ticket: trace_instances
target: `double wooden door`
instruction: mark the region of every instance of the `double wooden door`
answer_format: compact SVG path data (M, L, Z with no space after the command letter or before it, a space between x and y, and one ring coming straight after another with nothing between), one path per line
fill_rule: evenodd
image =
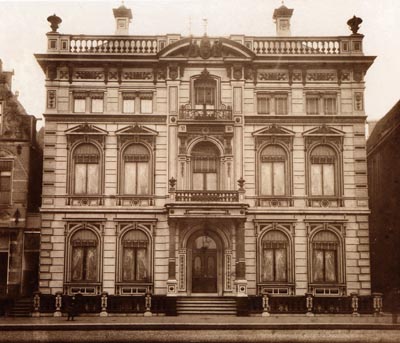
M193 250L192 255L192 293L217 293L217 249L212 249L202 248L200 249Z

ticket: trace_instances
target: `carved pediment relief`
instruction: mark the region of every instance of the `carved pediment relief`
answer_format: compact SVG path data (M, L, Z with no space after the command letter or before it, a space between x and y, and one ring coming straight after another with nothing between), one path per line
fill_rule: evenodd
M107 131L97 127L97 126L91 124L85 123L80 125L79 125L65 131L66 136L67 135L80 134L86 134L107 135L108 133Z
M292 149L293 142L294 132L281 126L272 123L272 125L254 132L252 133L255 138L256 147L257 149L261 146L265 144L272 144L279 143L285 145L288 149Z
M322 125L322 126L314 128L303 133L304 136L343 136L345 133L342 131L327 125Z
M207 36L204 36L200 38L185 38L166 47L158 53L158 58L179 57L186 57L207 59L212 58L225 58L233 57L247 59L252 59L256 56L251 50L239 43L226 38L211 38Z
M0 150L0 158L14 158L14 155L8 151L4 150Z
M105 141L105 137L108 133L107 131L100 128L94 125L86 123L76 126L65 131L67 137L68 147L69 147L73 144L78 141L83 141L87 142L91 140L97 142L104 147Z
M145 143L149 145L153 148L155 148L155 142L158 132L149 128L136 124L121 129L115 132L118 138L118 145L121 146L128 142L141 142Z
M305 150L309 149L312 145L317 144L321 144L328 143L334 145L339 150L343 150L343 138L345 133L342 131L327 125L322 125L322 126L314 128L303 133L303 135L305 138Z

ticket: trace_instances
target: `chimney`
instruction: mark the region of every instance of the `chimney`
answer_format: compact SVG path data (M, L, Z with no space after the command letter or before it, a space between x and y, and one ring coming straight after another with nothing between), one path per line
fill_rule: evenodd
M273 20L274 20L276 24L276 28L277 36L291 36L290 25L290 20L292 16L293 12L293 9L290 9L285 6L282 1L282 6L277 9L274 10L273 16Z
M116 24L116 29L115 34L118 35L129 35L129 25L131 21L132 17L132 13L131 9L127 8L126 8L123 3L119 8L113 9L113 13L115 18Z

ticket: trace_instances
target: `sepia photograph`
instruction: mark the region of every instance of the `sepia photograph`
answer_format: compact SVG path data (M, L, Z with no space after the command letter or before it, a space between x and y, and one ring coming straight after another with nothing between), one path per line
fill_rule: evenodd
M400 343L400 106L400 2L394 0L152 0L62 1L0 0L0 343L126 343L260 343Z

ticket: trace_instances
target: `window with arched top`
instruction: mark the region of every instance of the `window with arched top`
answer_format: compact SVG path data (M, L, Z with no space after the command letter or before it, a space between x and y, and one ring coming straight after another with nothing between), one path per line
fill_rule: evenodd
M219 151L213 143L209 142L199 142L193 149L191 154L192 170L192 184L193 190L217 190L219 182L219 172L220 156Z
M282 196L287 195L287 182L288 160L286 151L280 145L267 145L262 151L260 157L260 195L267 196Z
M149 252L150 254L149 240L147 236L143 231L135 229L136 230L131 230L124 234L121 241L121 281L126 283L133 282L145 282L150 280L150 268L149 266L150 260Z
M289 242L287 236L279 230L271 230L264 235L261 242L261 282L288 282L289 276L288 268L289 254Z
M74 233L70 240L71 248L71 282L94 282L98 281L98 271L99 243L96 234L87 229L81 229Z
M334 149L327 145L319 145L312 150L310 156L310 195L315 196L333 196L337 195L337 155Z
M122 170L123 172L122 179L123 177L121 190L123 195L146 195L150 194L150 152L143 144L130 144L124 151L122 155Z
M313 237L311 245L312 251L312 281L315 283L337 283L339 280L338 276L339 270L338 268L339 264L340 242L336 234L328 230L324 230L319 232Z
M73 154L73 158L72 158L74 167L73 170L74 175L73 186L73 193L79 195L92 195L100 193L100 153L98 149L95 145L88 143L84 143L75 148Z

